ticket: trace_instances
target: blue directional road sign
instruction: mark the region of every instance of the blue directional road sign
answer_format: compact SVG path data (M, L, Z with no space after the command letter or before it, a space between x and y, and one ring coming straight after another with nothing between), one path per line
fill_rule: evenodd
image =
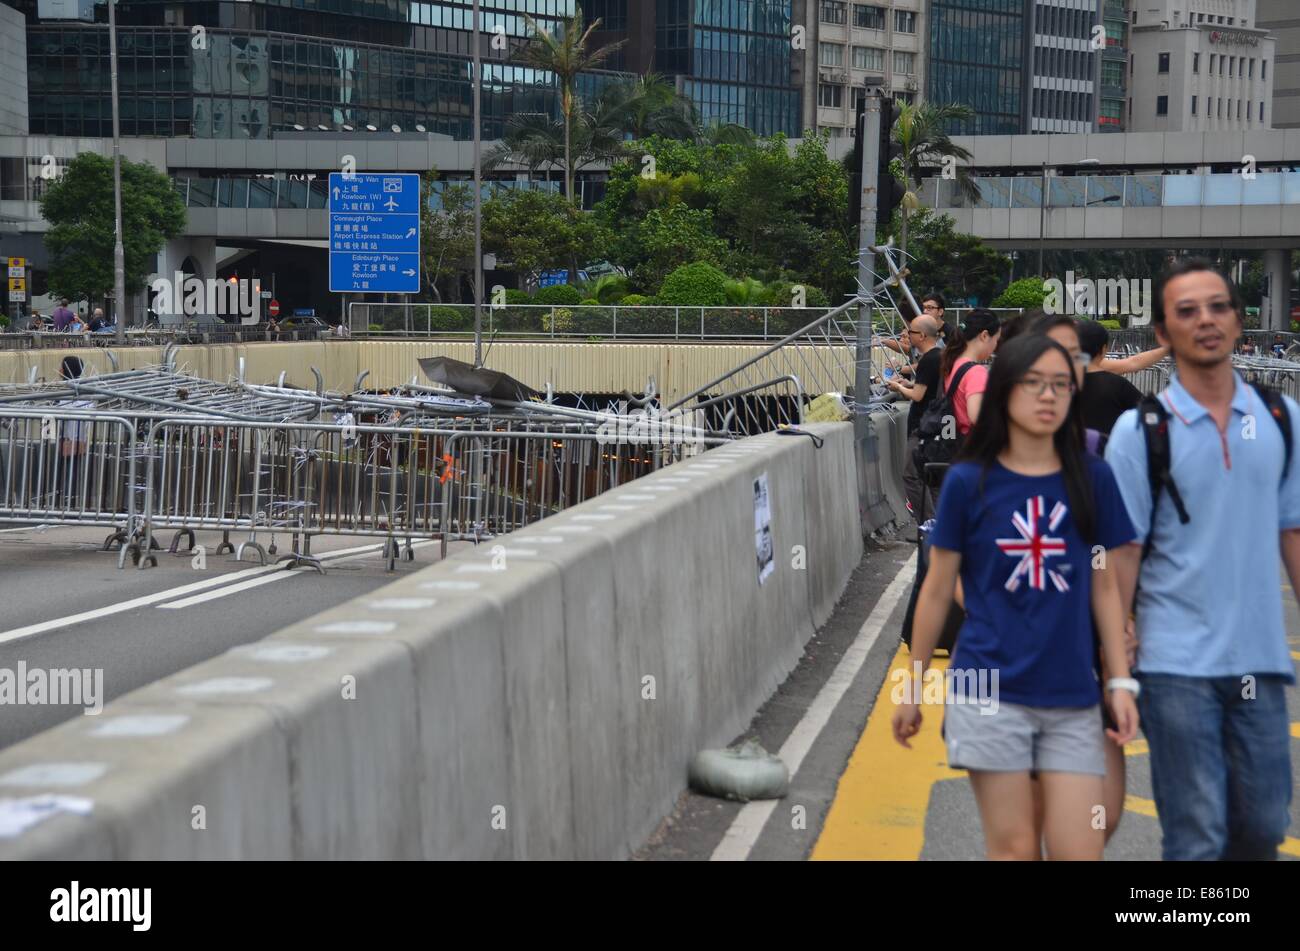
M329 290L338 293L418 293L420 289L420 177L415 174L358 174L331 173L329 177L330 247Z

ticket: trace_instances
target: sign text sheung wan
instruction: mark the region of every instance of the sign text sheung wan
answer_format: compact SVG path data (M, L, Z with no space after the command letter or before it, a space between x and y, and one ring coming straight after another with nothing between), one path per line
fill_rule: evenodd
M330 291L336 293L387 293L414 294L420 291L420 178L417 174L331 173L329 177Z

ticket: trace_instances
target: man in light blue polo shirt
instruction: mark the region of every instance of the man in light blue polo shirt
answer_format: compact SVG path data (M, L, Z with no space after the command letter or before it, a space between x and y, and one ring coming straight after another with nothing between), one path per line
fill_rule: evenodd
M1243 304L1236 286L1202 259L1173 264L1156 283L1153 316L1158 340L1171 347L1178 368L1170 386L1159 397L1168 415L1172 478L1191 521L1182 524L1168 488L1161 492L1153 523L1146 443L1136 409L1118 419L1106 451L1139 540L1114 553L1124 604L1131 604L1135 585L1140 715L1150 750L1153 785L1166 860L1274 859L1286 834L1292 786L1285 686L1296 682L1283 622L1281 567L1284 562L1293 589L1300 590L1300 463L1293 460L1284 478L1285 446L1280 426L1259 395L1234 371L1230 358L1242 330ZM1287 398L1293 431L1300 440L1300 407ZM1153 539L1149 557L1141 559L1141 545L1149 531Z

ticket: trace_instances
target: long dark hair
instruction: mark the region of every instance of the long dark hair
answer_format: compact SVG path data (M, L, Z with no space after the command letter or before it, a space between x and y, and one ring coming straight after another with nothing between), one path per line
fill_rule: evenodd
M940 380L946 380L957 360L965 353L969 343L986 330L991 334L997 334L1000 327L997 316L990 310L979 308L970 312L962 319L952 340L946 345L941 359Z
M1008 404L1013 389L1043 354L1052 351L1059 352L1069 372L1074 387L1073 363L1067 351L1060 344L1041 334L1028 333L1000 346L997 357L992 366L977 419L958 455L957 460L977 463L982 467L981 488L989 470L1009 444ZM1077 390L1073 395L1066 419L1053 438L1075 523L1082 538L1091 546L1094 540L1096 520L1091 481L1084 452L1084 430Z

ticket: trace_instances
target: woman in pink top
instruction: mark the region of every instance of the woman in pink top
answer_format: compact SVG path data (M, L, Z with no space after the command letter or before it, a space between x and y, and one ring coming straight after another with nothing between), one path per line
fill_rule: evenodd
M988 378L988 367L979 364L987 362L997 348L1000 325L997 316L987 309L975 309L964 317L952 342L944 349L940 369L946 392L961 367L972 362L976 364L963 375L953 399L954 412L959 435L963 437L968 433L977 418Z

